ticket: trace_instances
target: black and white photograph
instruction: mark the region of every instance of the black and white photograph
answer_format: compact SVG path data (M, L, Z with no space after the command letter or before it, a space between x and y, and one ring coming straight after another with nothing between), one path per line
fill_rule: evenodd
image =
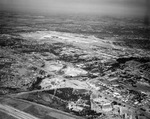
M150 119L150 0L0 0L0 119Z

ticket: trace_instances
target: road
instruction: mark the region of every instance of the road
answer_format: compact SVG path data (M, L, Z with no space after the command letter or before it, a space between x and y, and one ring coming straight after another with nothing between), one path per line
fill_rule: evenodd
M26 100L14 98L8 97L5 97L1 98L2 105L1 103L0 105L0 112L2 112L12 116L16 118L17 119L38 119L42 117L43 119L47 114L49 117L49 118L53 117L57 119L84 119L84 118L73 115L63 111L59 110L46 106L33 102L28 101ZM26 107L25 110L28 110L30 114L26 113L22 111L19 110L23 110L24 106L19 106L20 104L23 105L27 105L27 109ZM35 111L39 110L38 113L38 114L35 115L34 113L34 109L33 112L30 110L34 108L28 108L30 107L34 107ZM13 107L11 106L16 106L17 108L17 109ZM41 113L41 110L45 112L43 113ZM32 114L34 115L36 116L37 115L37 117L32 116Z
M7 105L0 104L0 111L7 114L12 116L16 118L17 119L38 119L40 118L34 117L34 116L19 110Z

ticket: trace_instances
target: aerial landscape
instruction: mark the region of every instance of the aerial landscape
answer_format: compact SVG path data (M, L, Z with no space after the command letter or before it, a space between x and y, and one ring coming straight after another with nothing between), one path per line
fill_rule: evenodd
M34 13L26 13L23 11L19 11L4 10L0 10L0 119L150 119L150 29L148 16L145 22L143 17L125 16L115 16L91 14L78 14L74 13L70 14L60 14Z

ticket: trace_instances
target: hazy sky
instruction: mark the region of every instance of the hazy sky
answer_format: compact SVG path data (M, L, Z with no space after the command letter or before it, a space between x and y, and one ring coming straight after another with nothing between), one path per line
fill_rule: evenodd
M146 0L0 0L0 9L10 10L14 10L30 12L38 12L57 13L77 13L96 14L117 14L124 15L128 14L129 15L131 14L140 15L145 13L146 4L145 3Z

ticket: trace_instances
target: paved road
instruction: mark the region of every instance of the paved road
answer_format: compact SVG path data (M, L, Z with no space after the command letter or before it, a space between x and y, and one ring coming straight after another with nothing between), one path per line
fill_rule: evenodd
M12 116L16 118L17 119L38 119L40 118L34 117L34 116L19 110L7 105L0 104L0 111L7 114Z
M3 112L16 118L17 119L39 119L38 117L40 114L40 117L45 117L47 114L48 116L50 117L48 118L53 117L57 119L84 119L84 118L73 115L66 112L63 112L63 111L51 108L37 103L28 101L26 100L19 99L7 97L3 97L5 98L1 98L1 99L3 103L1 104L0 105L0 112ZM40 109L38 114L37 117L32 116L32 113L34 116L34 111L29 114L19 110L22 110L22 107L18 106L20 107L17 106L17 109L11 106L15 105L20 105L18 104L28 105L28 107L35 107L35 112L36 110L36 109ZM46 113L40 113L40 110L42 110ZM29 112L30 108L28 110Z

